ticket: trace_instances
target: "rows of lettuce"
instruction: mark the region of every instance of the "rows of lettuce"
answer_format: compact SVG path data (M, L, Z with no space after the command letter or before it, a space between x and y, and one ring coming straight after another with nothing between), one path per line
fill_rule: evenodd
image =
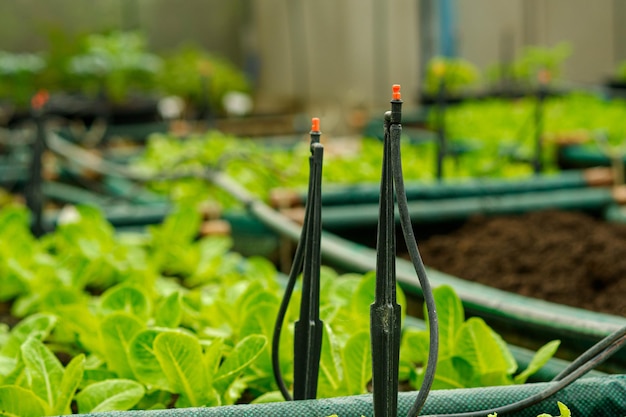
M82 206L54 232L36 240L29 232L27 210L13 205L0 211L0 300L11 312L1 318L15 325L0 324L0 404L9 415L36 416L119 410L225 405L240 402L281 400L272 373L270 345L281 292L281 278L270 261L258 257L245 258L230 251L230 238L196 238L200 220L195 210L182 208L144 235L117 234L96 209ZM325 322L318 397L330 397L367 392L371 371L368 311L374 295L375 275L338 274L324 267L321 285L321 317ZM545 345L526 369L521 371L504 341L479 318L465 319L460 300L448 286L436 289L442 336L436 388L453 388L522 383L556 352L558 340ZM428 349L428 331L406 327L402 339L400 379L416 389L420 386ZM281 339L280 365L289 386L293 372L293 323L297 318L300 293L296 290ZM406 300L399 290L399 300L406 312Z
M451 180L478 178L517 178L532 175L536 132L535 117L536 101L533 97L515 100L494 99L473 101L450 107L445 111L445 130L449 150L461 150L448 154L444 161L444 179ZM134 166L146 173L175 172L207 168L222 170L263 199L267 199L271 190L278 187L305 189L308 177L308 165L304 163L309 153L308 138L290 146L269 145L263 141L240 139L212 131L182 140L173 135L158 134L151 137L143 154L134 162ZM547 173L557 172L559 168L556 155L558 147L564 142L586 143L588 147L606 150L598 143L607 143L613 149L619 149L626 135L626 103L621 100L606 100L591 94L577 93L547 98L545 103L541 127L543 143L543 165ZM324 185L336 184L375 183L379 181L382 161L382 142L373 138L365 138L349 145L343 139L335 142L330 131L327 136L321 136L326 148L323 172ZM432 133L422 140L412 138L411 128L407 125L403 153L403 167L406 180L429 182L435 181L437 147L435 137ZM170 192L175 199L184 199L212 192L215 197L227 203L228 199L208 187L204 181L187 179L182 181L153 184L154 189ZM433 113L427 127L434 130L435 125Z

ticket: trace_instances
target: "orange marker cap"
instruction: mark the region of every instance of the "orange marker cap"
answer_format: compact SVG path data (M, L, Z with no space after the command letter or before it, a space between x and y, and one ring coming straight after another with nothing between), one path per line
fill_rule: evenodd
M394 84L392 87L392 99L395 100L399 100L401 99L401 95L400 90L401 86L398 84Z
M316 117L315 117L313 118L312 119L312 126L311 130L315 132L319 132L320 130L320 119Z

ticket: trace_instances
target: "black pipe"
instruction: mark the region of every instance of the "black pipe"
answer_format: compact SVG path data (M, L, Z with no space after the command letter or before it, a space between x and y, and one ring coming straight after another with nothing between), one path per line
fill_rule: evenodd
M436 180L442 180L444 175L443 168L445 157L447 153L447 147L445 123L446 99L446 91L445 78L442 76L437 93L436 104L436 130L437 142L436 165Z
M41 92L33 100L33 105L31 111L31 116L36 126L35 140L33 146L32 157L29 169L29 177L25 189L25 194L26 204L32 214L31 231L35 237L40 237L45 233L45 229L43 225L43 208L44 202L42 188L43 177L42 176L42 160L46 147L45 117L44 108L46 98Z
M533 162L533 169L536 175L543 171L543 138L544 106L545 98L547 95L547 79L548 75L547 70L542 70L539 75L539 84L537 92L537 99L534 116L535 134L534 142L535 146L535 154Z

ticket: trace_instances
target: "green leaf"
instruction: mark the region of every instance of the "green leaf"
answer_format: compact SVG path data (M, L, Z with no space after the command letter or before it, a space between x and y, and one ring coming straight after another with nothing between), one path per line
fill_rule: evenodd
M460 299L454 290L449 285L442 285L433 290L438 318L440 340L439 349L439 358L446 358L452 355L454 351L456 339L456 335L465 320L463 307ZM424 317L428 317L428 313L424 305Z
M21 352L17 359L10 359L13 365L10 371L3 377L2 383L6 385L12 385L27 386L28 384L25 373L25 365L21 357Z
M238 376L261 354L267 343L267 338L262 335L249 335L241 340L235 347L219 368L213 380L213 385L217 392L221 394L226 392L230 386L234 383Z
M202 239L199 243L199 260L195 269L190 277L185 280L185 284L190 287L194 287L212 280L216 277L220 275L220 268L222 267L224 258L232 246L232 238L228 237L212 237Z
M400 355L402 359L421 366L425 365L428 358L429 346L429 335L428 331L415 329L416 328L406 328L402 334Z
M0 269L4 270L0 277L0 301L7 301L17 297L22 294L26 293L28 290L28 279L25 277L32 277L33 273L25 267L15 258L10 258L5 261L5 268L0 262ZM0 251L0 255L2 255L2 251Z
M464 388L465 386L463 380L454 364L453 358L452 357L438 361L435 377L433 382L432 389L451 389ZM411 385L414 389L419 389L422 385L425 374L425 368L421 368L416 372L412 373L410 381Z
M514 377L514 383L521 384L525 383L528 378L535 373L549 361L553 357L557 350L560 344L560 340L554 340L541 347L535 354L528 365L526 369Z
M88 305L83 304L71 305L58 306L57 311L60 319L59 326L69 334L75 335L78 343L88 352L104 356L104 348L99 333L93 329L99 329L100 323L99 318L95 316Z
M61 380L56 402L53 411L53 415L62 415L71 414L70 405L76 391L83 377L85 362L85 357L83 354L79 354L72 359L66 367Z
M502 349L500 342L494 337L494 333L482 319L474 317L466 321L457 334L453 361L462 378L468 382L469 386L483 386L487 384L495 384L499 385L507 383L507 374L510 364L506 354Z
M15 368L18 362L16 358L10 358L2 356L0 356L0 381L1 381L3 377L11 373Z
M275 301L272 304L265 302L254 307L249 308L247 314L242 321L242 326L238 333L241 339L253 334L265 336L267 340L271 340L273 333L279 302ZM267 386L274 383L273 373L272 371L271 346L268 342L266 346L251 366L247 368L244 374L256 383L263 386ZM294 350L286 351L289 347L289 343L283 343L284 337L290 335L284 328L281 334L280 352L279 357L282 363L289 358Z
M356 288L353 292L350 302L350 307L351 317L353 321L351 325L355 332L361 330L369 329L370 305L374 302L375 298L376 278L375 273L372 272L364 275Z
M75 396L79 413L91 413L109 411L124 411L128 410L140 401L145 393L144 387L136 381L123 379L111 379L89 385Z
M177 328L181 321L182 317L182 302L180 293L176 291L161 300L155 312L155 317L156 325L159 326L171 328Z
M214 375L216 375L222 360L222 356L224 349L224 341L221 339L214 339L205 349L203 356L204 362L207 372L207 377L208 385L212 385Z
M150 306L147 295L141 290L133 286L125 285L118 285L108 290L102 295L101 302L101 307L103 311L122 311L133 315L145 320L150 316Z
M21 345L31 336L41 340L45 339L50 333L50 332L58 320L54 315L37 313L30 316L21 321L13 328L7 341L0 351L0 355L12 358L16 358L20 351Z
M49 414L46 403L37 396L33 391L13 385L0 386L0 416L5 417L41 417Z
M558 400L557 405L558 406L561 416L562 417L571 417L571 413L568 407L564 404L559 401Z
M265 284L258 280L253 280L248 286L245 292L241 295L237 301L237 310L242 318L249 315L250 311L256 309L258 305L264 304L275 305L279 303L278 299L275 292L270 292L264 289Z
M567 406L559 401L558 400L557 405L559 409L560 415L554 417L571 417L571 412ZM537 416L538 417L553 417L551 414L543 413Z
M164 330L158 329L146 329L136 334L132 340L130 346L130 362L134 373L138 380L147 386L162 389L168 391L173 391L164 372L156 356L154 349L154 341L159 334L163 333Z
M366 392L367 385L371 379L372 375L371 354L370 336L368 332L360 332L351 336L347 342L342 352L344 379L346 380L349 391L349 395L358 395Z
M492 336L498 344L500 348L500 352L501 352L508 365L506 373L510 375L514 374L518 369L518 365L516 360L506 343L498 333L491 329Z
M260 396L256 398L251 402L252 404L271 403L280 402L284 402L285 400L281 392L279 391L272 391L263 394Z
M181 394L178 405L200 406L204 405L207 399L208 385L206 371L203 365L202 349L197 337L181 332L165 332L158 335L154 340L154 353L162 369L168 380L173 392Z
M22 358L25 364L25 368L30 377L30 388L42 399L47 403L51 410L55 405L59 386L64 372L62 364L50 350L38 339L31 337L21 346L22 354Z
M318 391L318 397L327 398L334 396L347 395L348 390L341 372L341 357L337 340L331 328L328 324L324 323L324 331L322 343L319 372Z
M116 312L105 317L100 324L100 333L106 361L109 369L115 372L118 376L131 379L135 379L130 363L130 345L134 336L144 328L144 324L134 316L123 312Z

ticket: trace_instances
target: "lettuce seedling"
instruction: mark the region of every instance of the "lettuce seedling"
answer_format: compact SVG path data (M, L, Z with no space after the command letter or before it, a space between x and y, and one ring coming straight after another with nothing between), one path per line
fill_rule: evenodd
M502 385L508 385L516 383L524 383L528 377L539 370L555 353L560 343L558 340L550 342L538 350L525 370L517 374L518 365L503 339L480 318L474 316L466 321L461 300L451 287L443 285L435 289L434 294L439 318L440 334L440 349L433 389L442 389ZM407 378L414 388L419 388L423 380L429 342L427 330L406 329L403 336L401 352L401 378Z

